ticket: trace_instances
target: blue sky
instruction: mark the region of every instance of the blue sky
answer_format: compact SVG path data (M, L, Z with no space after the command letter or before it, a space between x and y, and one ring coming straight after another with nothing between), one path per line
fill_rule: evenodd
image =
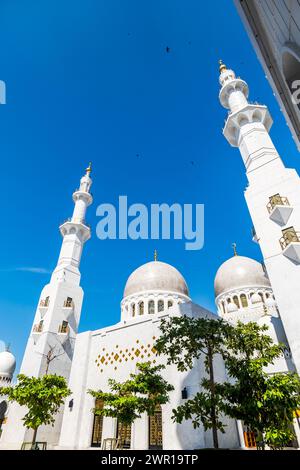
M218 102L218 61L220 57L249 83L251 99L268 105L274 120L271 135L286 165L299 169L300 159L289 130L232 2L200 2L196 0L153 0L149 2L137 0L34 1L2 0L0 8L0 77L7 85L7 104L0 107L1 203L2 229L0 233L0 339L10 342L19 366L31 326L39 294L58 258L61 242L58 226L73 210L72 195L88 162L92 159L94 204L89 208L87 220L92 224L93 237L85 246L81 265L82 283L85 293L80 330L95 329L118 321L120 313L119 305L126 279L135 268L152 259L154 248L158 250L160 259L176 266L186 278L193 300L210 309L214 309L213 279L219 265L232 255L231 242L237 242L238 253L261 260L260 248L251 241L251 222L243 195L247 181L239 150L230 147L221 132L226 112ZM185 251L183 241L100 241L95 234L97 206L104 202L116 203L119 195L128 195L129 203L205 203L205 245L201 251Z

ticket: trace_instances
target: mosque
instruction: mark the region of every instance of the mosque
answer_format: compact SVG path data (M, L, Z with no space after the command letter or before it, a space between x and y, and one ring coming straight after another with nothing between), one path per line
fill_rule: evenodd
M178 372L175 366L167 366L163 373L164 378L174 386L168 403L157 408L154 416L143 415L128 429L121 428L116 418L94 416L91 410L104 404L96 401L86 392L90 389L108 391L107 382L110 377L122 382L136 371L137 362L149 361L153 364L165 364L166 358L157 355L154 345L159 335L160 319L180 315L204 318L216 318L215 314L194 303L185 280L176 268L157 259L144 264L131 273L126 283L121 304L120 320L117 324L96 330L77 333L81 312L83 293L80 283L80 262L83 246L92 234L86 222L87 207L92 203L91 186L91 166L81 179L79 189L73 193L74 209L72 217L59 226L63 241L57 265L52 274L50 281L41 292L21 367L21 373L32 376L40 376L48 372L66 376L72 394L58 414L54 427L42 426L38 432L38 441L47 441L49 448L72 449L86 449L103 446L106 439L119 437L129 449L194 449L212 446L212 434L201 427L194 429L190 420L178 425L171 420L172 409L197 392L204 373L203 359L196 360L192 371ZM230 145L239 148L246 170L249 183L245 191L245 197L255 230L254 237L259 244L264 258L263 264L234 252L234 256L221 265L215 276L215 298L218 315L232 323L253 321L268 325L271 338L286 343L285 353L269 368L268 372L295 370L300 373L300 319L299 315L300 291L300 181L296 171L285 167L269 136L272 119L266 106L248 103L248 84L222 63L220 67L220 103L229 111L223 132ZM7 404L5 397L0 397L0 449L20 449L22 441L31 441L31 431L26 430L21 423L25 410L15 404ZM239 421L226 419L226 434L219 433L219 446L227 448L250 448L255 446L254 435ZM9 350L0 353L0 386L12 380L16 360ZM226 370L221 359L216 363L215 374L218 381L226 380ZM295 441L290 444L299 448L300 438L299 422L295 419ZM49 362L49 352L56 357Z

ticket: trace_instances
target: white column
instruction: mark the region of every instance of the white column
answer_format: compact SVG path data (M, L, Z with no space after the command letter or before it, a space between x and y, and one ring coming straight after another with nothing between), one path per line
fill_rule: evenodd
M243 426L241 420L238 420L236 421L238 433L239 436L240 446L242 449L246 448L244 437L244 433Z

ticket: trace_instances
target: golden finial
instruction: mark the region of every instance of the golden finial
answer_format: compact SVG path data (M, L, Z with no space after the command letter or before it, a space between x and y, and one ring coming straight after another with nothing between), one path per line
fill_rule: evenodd
M157 261L158 255L156 248L154 251L154 261Z
M223 63L221 59L219 61L219 67L220 75L223 71L227 70L227 68L225 64Z
M92 170L92 164L93 163L89 162L89 166L86 168L86 172L89 176Z
M236 243L232 243L232 247L234 252L234 256L237 256Z

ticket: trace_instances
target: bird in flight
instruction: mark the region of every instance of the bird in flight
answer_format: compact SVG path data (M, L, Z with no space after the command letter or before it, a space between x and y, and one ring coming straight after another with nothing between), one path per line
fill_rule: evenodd
M168 54L171 50L172 49L168 46L166 46L165 50Z

